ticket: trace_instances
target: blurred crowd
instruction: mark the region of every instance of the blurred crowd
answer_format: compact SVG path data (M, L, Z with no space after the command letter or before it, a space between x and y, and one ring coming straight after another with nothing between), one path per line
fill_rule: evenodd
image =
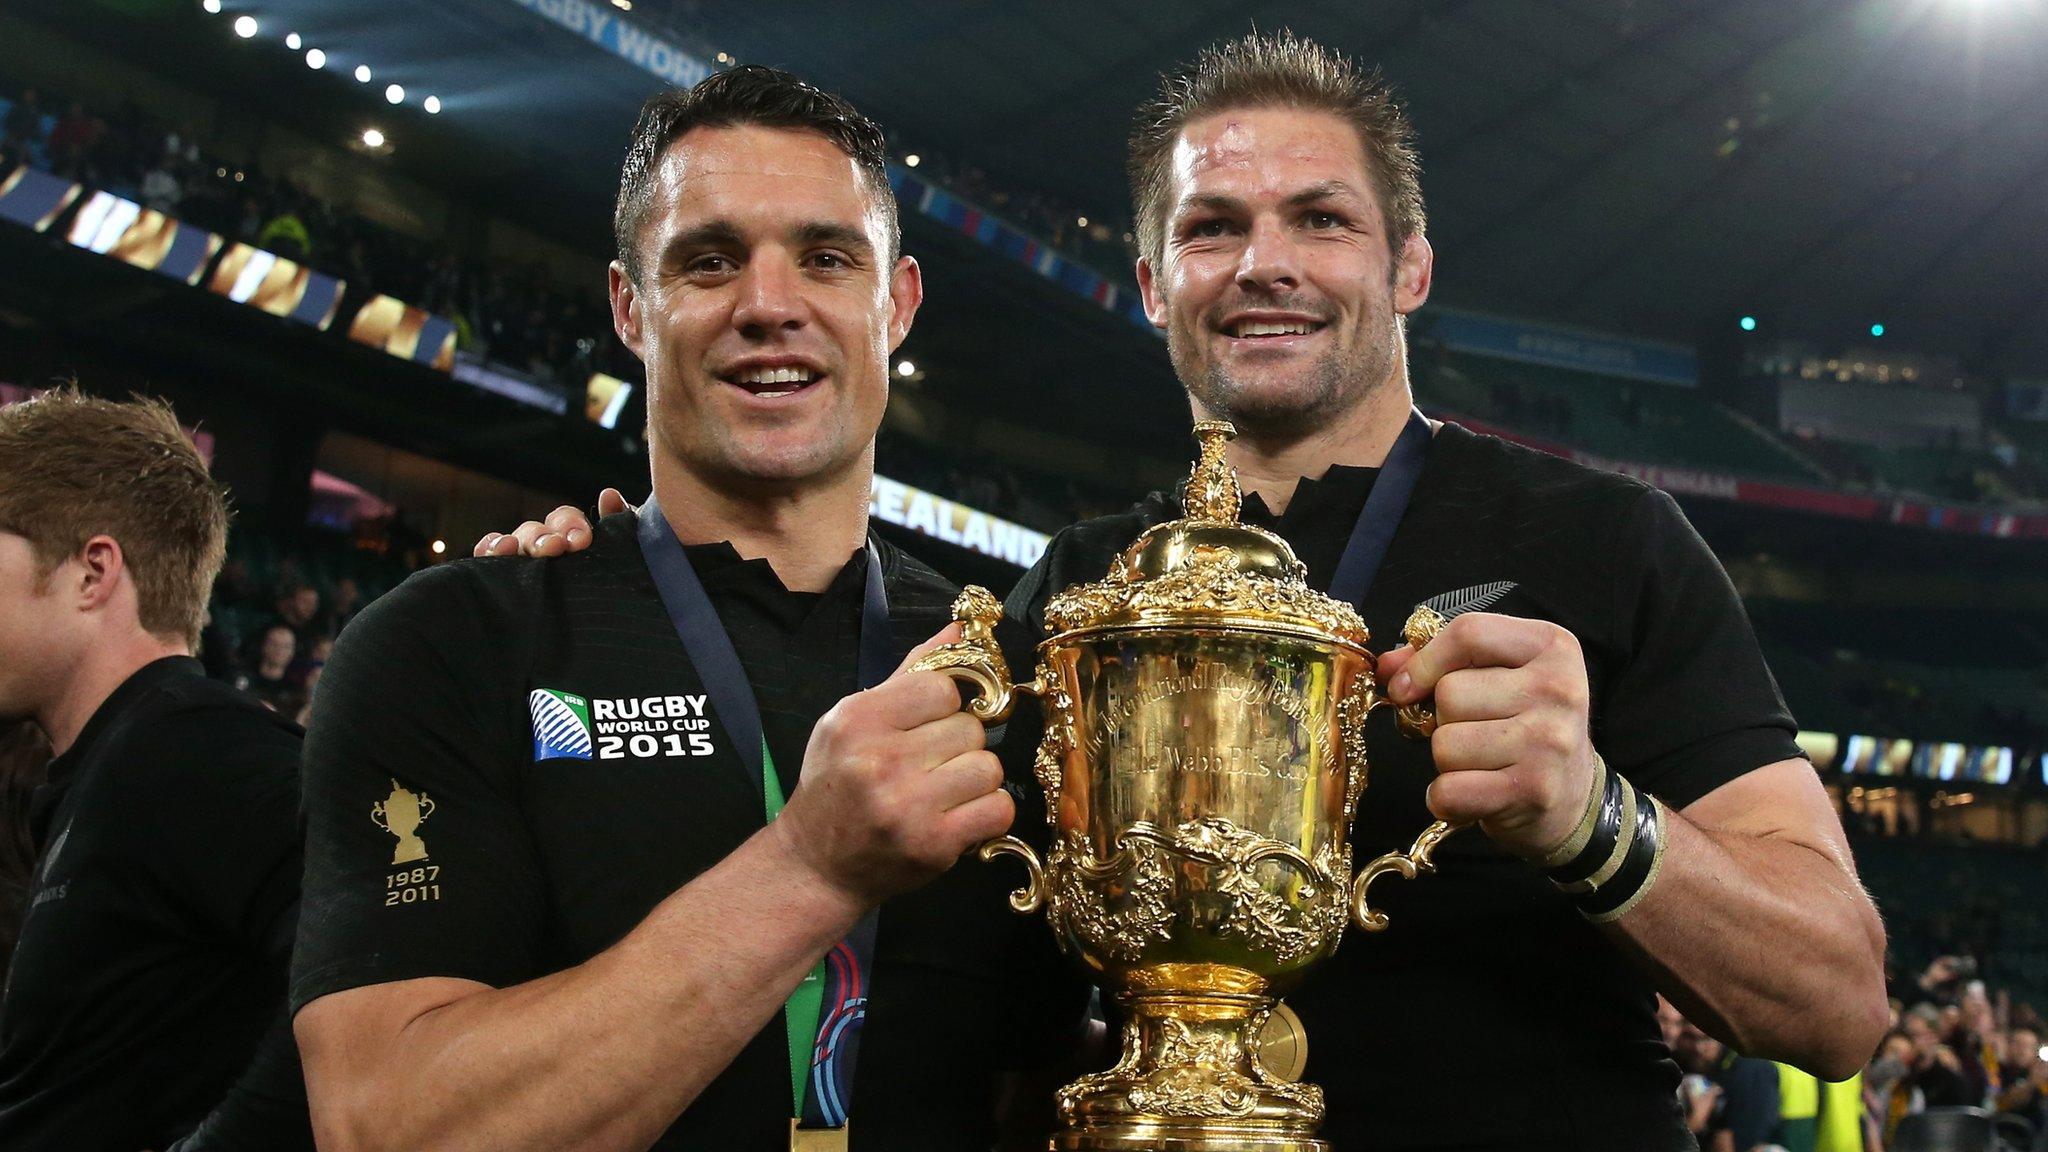
M2048 1051L2043 1050L2043 1020L2033 1004L2015 1004L2007 991L1992 993L1977 976L1976 960L1966 955L1940 957L1914 978L1894 982L1891 1027L1853 1092L1831 1091L1787 1067L1739 1054L1705 1033L1668 1002L1659 1000L1659 1018L1665 1041L1685 1074L1679 1099L1704 1152L1768 1152L1781 1148L1842 1147L1825 1136L1830 1105L1856 1110L1852 1117L1834 1117L1838 1132L1861 1128L1863 1152L1926 1146L1900 1132L1924 1124L1909 1117L1961 1109L1976 1110L1965 1118L2020 1152L2033 1148L2034 1135L2048 1128Z
M1079 260L1114 282L1129 279L1137 254L1131 222L1122 216L1109 216L1076 205L1053 193L994 180L980 167L919 151L916 175L946 188L1045 241L1065 255ZM892 152L912 154L892 139Z
M132 100L105 112L29 87L0 87L12 103L0 126L0 161L27 161L76 181L307 265L345 281L358 300L383 293L446 316L457 325L459 347L570 391L596 371L637 379L637 364L609 333L609 309L600 280L567 288L540 265L516 266L464 258L443 245L402 233L316 196L299 183L213 154L188 126L167 123Z
M364 593L354 577L340 576L324 590L296 572L296 564L280 564L285 574L267 591L250 579L248 564L235 557L218 579L200 656L212 677L230 682L303 726L309 719L313 694L339 631L365 605Z

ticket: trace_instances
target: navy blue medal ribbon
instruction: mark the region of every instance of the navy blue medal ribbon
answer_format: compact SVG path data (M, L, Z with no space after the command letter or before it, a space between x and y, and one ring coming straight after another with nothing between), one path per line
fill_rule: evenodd
M735 647L677 537L652 495L640 508L638 536L643 556L671 622L705 688L711 708L749 770L748 777L770 820L781 805L781 795L771 794L767 774L774 772L757 701ZM800 1089L793 1084L793 1109L802 1128L840 1128L847 1123L873 956L878 915L871 909L821 961L811 978L823 980L822 994L810 993L817 1021L809 1054L790 1053L793 1070L807 1057L809 1073ZM868 539L858 672L861 689L877 686L894 670L893 647L882 559L873 539ZM784 1010L787 1015L805 999L802 986ZM791 1049L802 1042L791 1032Z
M1364 600L1382 564L1407 507L1425 462L1433 436L1429 423L1419 410L1412 408L1408 421L1388 454L1349 539L1327 594L1363 610Z

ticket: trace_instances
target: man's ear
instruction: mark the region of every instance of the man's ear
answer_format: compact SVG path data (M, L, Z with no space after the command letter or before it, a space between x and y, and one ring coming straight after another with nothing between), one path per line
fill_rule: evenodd
M1426 302L1432 282L1433 272L1433 249L1425 237L1418 233L1406 241L1395 267L1394 306L1396 312L1405 315L1414 312Z
M638 289L621 264L615 260L608 266L608 286L614 330L623 344L644 362L643 345L643 308Z
M98 535L89 539L71 563L59 567L59 576L67 581L63 590L69 595L75 608L81 611L95 611L103 607L111 600L126 578L125 556L118 542L108 535Z
M914 257L903 255L898 258L891 275L889 286L891 310L890 314L888 348L893 354L907 337L923 298L921 269Z
M1168 321L1164 298L1155 281L1150 258L1141 256L1137 261L1135 271L1142 302L1147 319L1161 330L1166 329Z

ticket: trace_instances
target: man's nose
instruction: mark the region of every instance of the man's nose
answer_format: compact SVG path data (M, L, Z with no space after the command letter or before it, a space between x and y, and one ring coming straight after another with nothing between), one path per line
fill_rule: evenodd
M805 311L798 271L779 258L757 258L749 260L738 279L738 293L732 322L734 327L751 336L765 336L777 330L792 330L803 325Z
M1267 294L1299 288L1301 280L1297 249L1293 237L1278 219L1262 217L1253 220L1237 270L1237 283L1244 291Z

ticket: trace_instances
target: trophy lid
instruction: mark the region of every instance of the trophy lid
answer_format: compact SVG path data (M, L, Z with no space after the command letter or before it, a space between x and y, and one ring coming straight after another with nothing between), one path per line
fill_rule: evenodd
M1053 597L1046 607L1046 623L1053 633L1121 627L1231 627L1270 630L1364 646L1369 634L1355 608L1308 587L1305 568L1286 541L1271 531L1240 522L1241 490L1235 471L1225 460L1225 445L1236 433L1229 421L1211 420L1194 425L1201 450L1185 487L1182 518L1150 527L1116 558L1105 580L1073 587Z

